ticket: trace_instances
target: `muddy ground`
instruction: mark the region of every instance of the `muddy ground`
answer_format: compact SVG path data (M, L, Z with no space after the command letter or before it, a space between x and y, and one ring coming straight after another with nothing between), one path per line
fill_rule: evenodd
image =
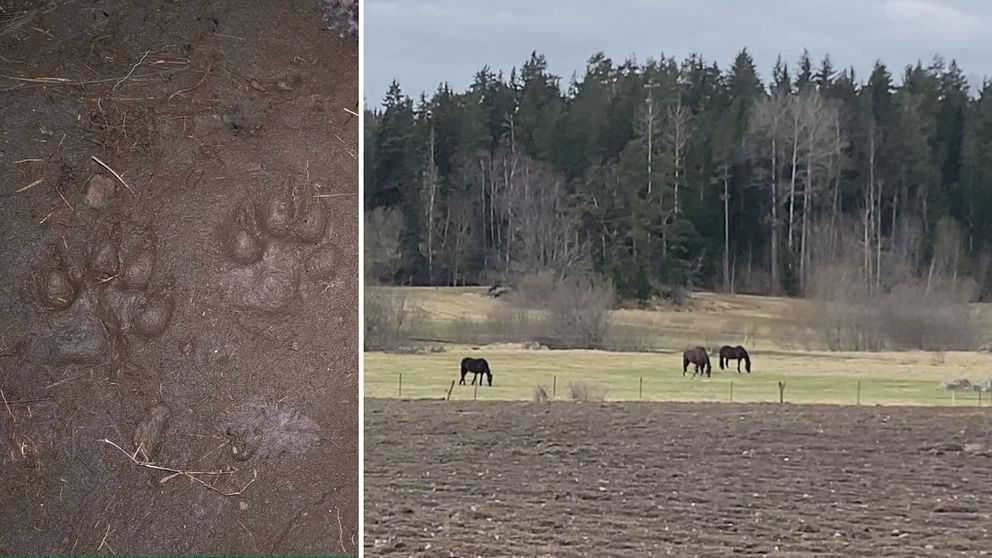
M5 0L0 7L0 554L356 554L358 541L357 173L358 48L325 28L318 0L285 2L231 1Z
M986 410L723 404L427 402L369 399L365 405L365 556L764 556L977 556L991 553L992 467L992 418Z

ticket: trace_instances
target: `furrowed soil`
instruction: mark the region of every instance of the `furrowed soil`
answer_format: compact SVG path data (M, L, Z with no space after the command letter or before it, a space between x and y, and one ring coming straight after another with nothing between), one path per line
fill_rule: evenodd
M541 403L365 400L365 548L367 556L735 556L979 556L992 551L989 533L992 451L987 447L992 421L987 411L962 409L667 403Z
M356 554L358 541L357 166L358 48L327 30L317 0L289 2L60 0L34 3L15 0L0 5L0 554L235 554Z

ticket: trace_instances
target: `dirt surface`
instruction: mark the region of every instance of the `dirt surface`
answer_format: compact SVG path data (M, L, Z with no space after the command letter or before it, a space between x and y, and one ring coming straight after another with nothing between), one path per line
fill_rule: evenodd
M51 2L0 1L0 400L0 554L356 554L358 541L357 173L358 45L327 29L318 0L293 2L58 0Z
M734 556L979 556L992 552L989 530L992 512L989 437L992 418L987 410L722 404L445 402L365 400L365 556Z

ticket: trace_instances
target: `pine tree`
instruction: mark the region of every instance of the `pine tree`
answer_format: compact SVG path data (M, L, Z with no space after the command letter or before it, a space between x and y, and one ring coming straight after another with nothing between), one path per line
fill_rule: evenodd
M422 228L418 150L421 148L417 145L412 101L402 93L398 83L393 81L384 100L384 110L376 134L374 149L376 159L371 168L374 176L372 193L369 200L369 208L398 206L403 214L403 229L400 240L403 265L401 281L416 283L424 280L425 267L420 251L420 240Z

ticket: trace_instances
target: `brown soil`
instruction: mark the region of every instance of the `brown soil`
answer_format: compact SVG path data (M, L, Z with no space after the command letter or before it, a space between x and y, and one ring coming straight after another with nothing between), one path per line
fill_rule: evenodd
M296 2L224 1L12 0L0 5L0 332L0 554L356 554L358 541L357 139L358 47L325 29L317 0ZM140 465L133 461L176 470L212 473L185 476ZM126 186L92 157L119 172Z
M365 556L717 556L740 555L825 556L977 556L992 552L989 530L992 452L987 447L992 419L987 411L955 409L704 404L445 402L366 400Z

